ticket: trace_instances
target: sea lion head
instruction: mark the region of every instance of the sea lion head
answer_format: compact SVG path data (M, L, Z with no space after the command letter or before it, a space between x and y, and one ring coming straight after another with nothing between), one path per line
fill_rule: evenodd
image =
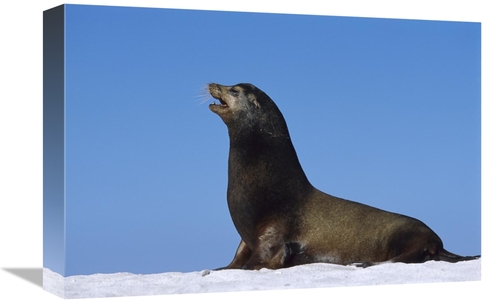
M209 105L209 109L220 116L229 129L239 133L246 132L267 134L273 137L289 137L287 127L284 119L278 108L269 96L254 85L247 83L242 83L231 86L226 86L214 83L208 84L208 90L212 97L219 101L219 105L215 102Z

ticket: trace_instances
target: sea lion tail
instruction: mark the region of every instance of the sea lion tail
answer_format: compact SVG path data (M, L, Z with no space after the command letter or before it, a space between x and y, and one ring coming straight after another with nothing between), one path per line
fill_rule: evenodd
M438 261L443 261L455 263L455 262L464 261L474 260L479 258L481 257L480 255L472 256L461 256L450 252L442 248L443 249L439 250L438 254L434 255L432 259Z

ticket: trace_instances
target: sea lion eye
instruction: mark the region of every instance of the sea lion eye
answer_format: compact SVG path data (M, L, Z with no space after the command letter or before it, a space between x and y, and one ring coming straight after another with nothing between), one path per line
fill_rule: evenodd
M229 88L229 93L234 96L237 96L239 93L236 89L232 88L230 90Z

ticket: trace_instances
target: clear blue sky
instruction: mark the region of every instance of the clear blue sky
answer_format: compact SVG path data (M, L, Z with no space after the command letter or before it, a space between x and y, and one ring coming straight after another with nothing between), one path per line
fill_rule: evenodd
M226 199L228 145L227 129L219 117L208 110L209 99L204 88L208 82L227 84L250 82L262 89L276 102L286 118L292 139L303 167L313 185L330 194L421 219L441 236L447 250L464 255L480 254L480 97L480 23L470 23L218 12L69 5L66 12L66 275L117 272L151 273L169 271L192 271L224 266L231 261L239 240L229 215Z

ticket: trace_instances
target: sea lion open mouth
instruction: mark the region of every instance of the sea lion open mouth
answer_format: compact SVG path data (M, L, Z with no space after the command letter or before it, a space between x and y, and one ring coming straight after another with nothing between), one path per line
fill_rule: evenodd
M221 98L216 98L216 101L217 99L220 103L221 104L217 104L215 101L211 104L213 105L221 107L228 107L228 104Z
M209 92L212 97L218 101L213 101L213 103L209 105L210 110L220 115L225 113L229 110L230 106L229 105L230 101L226 102L224 99L224 95L228 93L226 92L226 88L220 85L211 83L213 84L209 84L208 89Z
M214 97L218 102L215 101L209 105L209 109L215 113L220 114L224 113L225 111L229 109L229 105L221 98L218 98Z

